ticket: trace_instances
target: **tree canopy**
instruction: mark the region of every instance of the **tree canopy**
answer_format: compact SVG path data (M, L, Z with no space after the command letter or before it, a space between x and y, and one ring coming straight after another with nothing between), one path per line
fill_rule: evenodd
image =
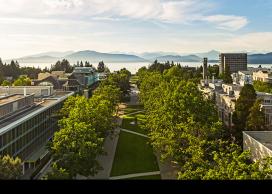
M114 85L108 85L103 82L95 91L90 99L87 99L83 96L74 96L70 97L66 100L62 109L60 112L64 117L59 122L60 130L55 133L52 144L49 146L53 154L53 159L55 166L53 172L47 176L51 179L58 178L64 176L64 178L74 178L78 175L82 175L87 177L95 175L98 171L102 169L101 165L98 163L97 158L98 155L104 154L103 148L104 140L107 135L111 134L112 130L116 127L114 118L114 114L117 108L117 105L120 100L121 93L119 88Z
M51 72L54 71L65 71L67 73L71 73L73 70L73 66L71 66L68 60L64 59L62 61L58 61L52 66L50 70Z
M229 66L226 66L225 70L221 75L220 77L222 78L224 83L228 84L232 84L233 83L233 79L232 79L230 71Z
M246 128L246 123L248 116L249 116L251 107L253 106L256 100L257 95L255 90L253 86L249 84L246 84L242 89L240 93L240 95L235 104L235 111L233 114L233 122L235 126L235 130L233 135L238 139L236 140L241 140L242 136L242 130L243 132Z
M123 100L125 96L128 96L130 92L130 82L131 73L126 69L124 68L120 70L113 73L109 74L108 78L106 80L102 81L101 85L111 85L115 87L115 88L119 88L121 92L121 99Z
M16 157L16 158L11 157L8 155L4 155L6 156L0 156L0 179L6 179L4 180L14 179L18 179L22 174L23 170L22 166L22 162L20 158Z
M26 76L21 76L16 80L14 81L13 85L16 86L30 86L31 84L31 79Z
M252 131L266 131L267 129L265 121L265 114L263 109L261 109L261 103L264 101L261 99L257 99L254 104L250 109L250 113L248 117L247 118L246 125L246 129Z
M250 153L242 151L241 147L225 137L224 128L217 115L217 111L215 105L209 100L204 98L202 94L198 89L196 82L185 77L178 67L172 67L162 72L143 68L138 72L140 93L140 99L143 104L146 111L146 127L149 131L150 143L157 152L159 152L162 160L169 159L177 165L179 170L178 179L212 180L268 179L272 172L270 168L271 158L262 163L259 161L253 163L250 159ZM243 97L246 93L250 98L250 103L256 102L252 100L257 96L250 86L246 86L241 93L241 98L238 102L246 101Z
M254 81L253 84L255 90L259 92L272 93L272 84L270 83L268 83L260 81Z
M97 69L98 72L100 73L105 71L105 65L103 61L99 62Z

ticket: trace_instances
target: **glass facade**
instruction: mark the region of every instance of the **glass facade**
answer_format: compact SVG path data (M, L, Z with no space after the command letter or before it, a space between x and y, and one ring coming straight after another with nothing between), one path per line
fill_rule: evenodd
M63 102L60 102L31 118L25 120L24 122L17 126L8 130L8 131L1 135L0 136L0 155L4 155L8 154L12 156L18 156L24 160L36 149L47 142L53 135L58 128L58 119L55 115L56 111L58 111L62 106Z

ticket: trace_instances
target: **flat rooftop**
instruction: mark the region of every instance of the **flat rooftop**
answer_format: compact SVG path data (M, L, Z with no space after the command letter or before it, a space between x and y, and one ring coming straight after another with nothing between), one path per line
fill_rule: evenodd
M244 133L252 137L252 138L256 140L271 150L272 150L272 131L244 131Z
M18 113L16 113L5 119L0 120L0 136L3 132L4 133L10 129L11 128L13 128L20 124L26 120L28 120L40 113L46 110L56 104L64 100L68 97L74 94L74 92L60 92L62 93L57 93L56 96L54 96L43 99L39 102L35 102L35 105L29 108L27 108L23 110Z
M0 106L4 104L5 104L15 101L19 99L21 99L25 97L24 95L10 95L12 96L8 96L0 98ZM29 95L28 95L26 96L31 96Z

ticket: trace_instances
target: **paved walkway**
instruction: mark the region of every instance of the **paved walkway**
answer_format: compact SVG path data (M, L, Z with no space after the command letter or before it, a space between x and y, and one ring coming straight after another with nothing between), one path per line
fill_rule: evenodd
M139 103L138 95L139 91L137 87L133 87L135 88L132 88L131 93L130 102L126 103L129 105L138 105ZM131 84L135 86L137 85L133 84Z
M127 116L136 114L140 113L145 112L145 110L141 110L141 111L134 112L123 115L123 116Z
M156 155L158 164L159 164L159 168L161 173L161 179L164 180L177 180L178 174L178 169L176 165L174 164L169 160L162 162L160 159L160 154L158 153L154 154Z
M138 173L134 174L124 175L112 177L110 177L110 180L116 180L125 179L139 177L149 176L156 175L160 175L160 171L156 171L154 172Z
M89 179L91 180L96 179L101 179L106 180L104 179L109 179L113 163L116 149L119 137L120 129L119 127L117 128L115 129L113 134L106 137L104 144L104 151L107 153L104 155L100 155L96 158L99 163L103 168L103 170L101 170L94 176L85 177L80 175L78 175L76 179L82 180ZM122 122L122 119L120 118L119 117L117 121L119 126Z
M135 132L130 130L124 129L121 128L120 130L125 132L133 134L144 137L149 138L148 136L140 133Z
M88 177L88 179L109 179L113 163L116 149L119 137L120 130L119 128L115 129L115 130L113 135L107 137L104 144L104 150L106 151L106 155L101 155L97 157L97 159L99 163L103 168L103 170L99 171L96 175L92 177Z

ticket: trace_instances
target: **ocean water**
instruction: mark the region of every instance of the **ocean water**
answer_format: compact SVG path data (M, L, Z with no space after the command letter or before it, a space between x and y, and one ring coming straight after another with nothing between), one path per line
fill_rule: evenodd
M111 72L119 70L123 68L125 68L129 70L132 74L135 74L138 70L139 69L144 66L147 67L152 64L149 62L134 62L132 63L105 63L105 65L109 68ZM27 67L38 67L42 69L46 68L44 67L50 68L52 64L53 63L20 63L20 66ZM181 66L198 67L202 65L202 63L194 62L180 62ZM272 64L262 64L261 66L264 68L272 68ZM248 64L248 67L257 67L260 65L258 64ZM210 63L208 64L213 65L217 64L219 63ZM97 63L96 65L94 64L95 67L97 67Z

